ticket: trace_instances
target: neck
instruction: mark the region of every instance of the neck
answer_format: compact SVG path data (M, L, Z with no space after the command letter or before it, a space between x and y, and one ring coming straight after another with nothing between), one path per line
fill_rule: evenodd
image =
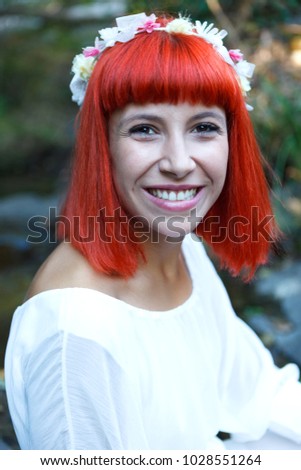
M169 237L166 241L166 237L158 236L158 242L151 241L147 241L143 244L143 248L146 260L147 263L141 262L140 267L141 270L146 270L150 274L164 278L173 278L177 276L184 263L181 250L182 245L182 241L173 241Z
M157 243L153 241L145 241L143 245L146 262L141 261L135 274L130 279L121 281L114 292L114 296L130 304L150 310L168 310L182 304L188 298L192 291L192 283L181 250L182 242L174 243L163 240Z

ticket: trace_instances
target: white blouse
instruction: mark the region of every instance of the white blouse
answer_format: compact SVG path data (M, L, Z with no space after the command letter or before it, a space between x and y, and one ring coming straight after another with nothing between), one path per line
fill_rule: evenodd
M299 369L291 364L281 369L275 368L270 354L252 330L235 315L226 292L201 243L189 235L184 240L183 251L193 284L192 294L182 305L167 311L150 311L135 307L95 290L84 288L68 288L46 291L30 299L17 309L14 315L6 354L5 371L9 408L21 449L111 449L115 450L180 449L213 449L219 443L215 435L220 431L230 432L239 441L257 440L269 429L297 442L301 443L301 385L298 381Z

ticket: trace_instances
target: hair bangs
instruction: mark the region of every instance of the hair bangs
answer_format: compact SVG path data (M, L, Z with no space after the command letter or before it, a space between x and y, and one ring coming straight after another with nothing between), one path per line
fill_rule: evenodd
M232 112L237 104L237 99L242 100L240 88L234 71L214 49L211 44L198 37L179 34L170 34L163 31L159 31L152 34L144 33L138 34L134 40L124 44L119 43L112 48L105 51L101 60L99 60L92 75L94 92L94 98L106 113L110 114L117 109L121 109L130 103L140 104L166 102L174 104L181 102L188 102L192 104L202 103L207 106L218 106Z

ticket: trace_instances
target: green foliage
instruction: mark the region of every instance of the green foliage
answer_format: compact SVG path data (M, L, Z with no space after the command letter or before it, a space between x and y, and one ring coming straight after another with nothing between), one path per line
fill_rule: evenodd
M255 108L253 114L254 126L261 146L264 154L279 177L283 182L286 178L286 172L287 168L293 167L301 171L301 161L300 157L301 141L301 122L299 118L301 114L301 94L298 86L292 82L291 86L287 86L287 81L273 81L265 77L261 77L257 86L258 94L255 103Z
M128 3L128 9L130 13L145 11L146 13L157 12L167 12L171 14L176 14L176 15L180 12L184 15L189 14L193 17L200 17L204 16L208 17L210 14L206 1L202 1L196 2L192 0L152 0L148 1L144 0L129 0Z
M257 23L260 28L265 27L278 25L281 22L285 22L296 15L300 9L300 2L297 0L280 0L276 1L272 0L257 0L256 2L252 2L252 15L254 19L255 17Z
M35 161L37 153L43 153L47 148L64 147L72 144L73 136L69 123L74 110L70 101L70 96L68 92L68 83L70 75L70 64L73 54L71 50L75 40L59 28L52 27L31 31L22 31L2 38L2 47L0 65L1 86L0 103L0 132L1 136L0 149L1 153L0 164L0 175L8 172L12 174L27 171L30 167L31 162Z

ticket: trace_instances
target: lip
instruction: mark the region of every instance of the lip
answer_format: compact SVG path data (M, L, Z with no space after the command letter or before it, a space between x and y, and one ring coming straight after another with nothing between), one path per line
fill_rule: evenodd
M183 185L185 184L177 185L168 184L164 184L162 185L150 186L143 188L146 190L154 189L165 190L175 191L175 192L188 190L197 188L201 188L201 185L199 184L189 184Z
M143 189L147 198L154 204L160 208L172 212L184 212L190 210L197 205L203 194L203 190L204 186L196 185L157 185L159 186L154 186ZM174 191L178 191L189 190L197 187L198 189L196 195L192 199L185 201L170 201L163 199L158 198L152 195L148 190L149 189L169 190Z

